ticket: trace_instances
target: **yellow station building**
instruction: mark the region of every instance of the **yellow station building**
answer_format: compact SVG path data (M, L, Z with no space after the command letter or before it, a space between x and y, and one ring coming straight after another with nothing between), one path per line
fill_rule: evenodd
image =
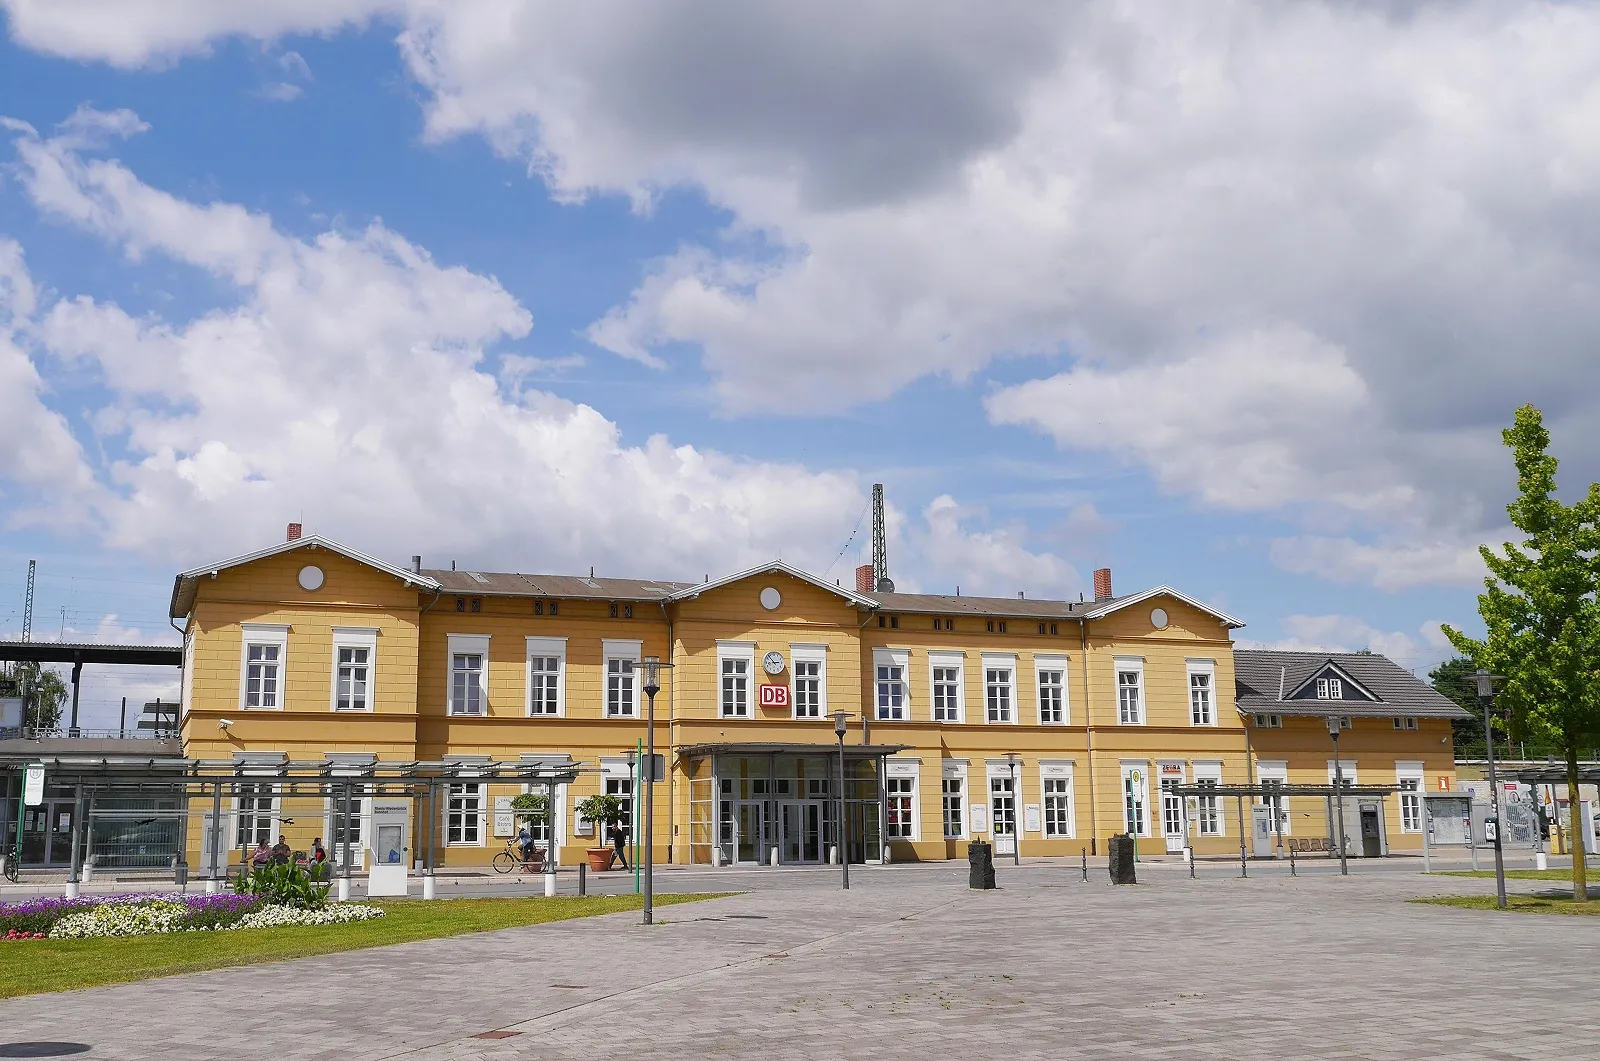
M668 765L656 797L655 859L678 864L822 864L836 857L839 751L833 714L846 711L847 850L852 861L964 858L968 840L991 839L1002 856L1019 840L1022 857L1075 856L1124 831L1137 835L1141 853L1239 854L1243 805L1164 792L1175 785L1328 784L1332 757L1326 715L1348 716L1339 751L1347 781L1415 790L1455 786L1449 719L1458 709L1386 659L1236 651L1230 635L1242 622L1167 586L1115 597L1107 570L1096 573L1096 600L1067 601L874 592L870 577L842 586L778 562L697 584L612 578L536 575L397 566L312 535L177 575L170 613L185 629L181 727L188 759L233 760L258 781L233 791L226 809L232 853L283 833L295 847L342 838L330 801L270 780L277 762L453 764L458 770L431 830L412 818L410 837L436 836L434 865L479 866L507 847L518 784L472 779L474 763L575 763L578 779L557 792L552 839L564 864L607 842L575 810L585 794L631 794L648 707L638 668L647 656L667 664L655 702L655 743ZM1419 814L1400 793L1379 801L1376 823L1383 851L1420 849ZM1306 841L1331 834L1322 799L1280 802L1285 835ZM354 839L370 850L372 801L366 799ZM1363 820L1347 809L1353 854Z

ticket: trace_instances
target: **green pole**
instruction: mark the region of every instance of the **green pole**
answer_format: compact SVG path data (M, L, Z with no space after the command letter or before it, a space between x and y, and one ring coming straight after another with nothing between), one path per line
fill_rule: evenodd
M640 894L640 882L638 809L641 769L643 765L643 743L642 739L637 742L633 783L630 795L632 806L632 821L633 827L630 831L630 846L632 853L632 866L634 874L634 884L635 894Z
M16 840L13 865L15 871L20 874L20 860L23 842L23 824L26 766L24 766L23 771L19 776L19 785L17 793L18 811L16 822Z

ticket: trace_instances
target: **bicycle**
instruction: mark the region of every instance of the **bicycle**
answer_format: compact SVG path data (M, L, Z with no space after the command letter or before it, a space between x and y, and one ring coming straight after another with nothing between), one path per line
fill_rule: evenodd
M535 847L533 857L526 860L522 858L517 841L513 838L507 842L506 849L495 854L490 863L496 872L503 874L510 873L520 866L524 872L538 872L542 869L543 859L543 851Z
M12 854L0 854L0 869L3 873L5 879L16 884L20 878L20 870L16 859Z

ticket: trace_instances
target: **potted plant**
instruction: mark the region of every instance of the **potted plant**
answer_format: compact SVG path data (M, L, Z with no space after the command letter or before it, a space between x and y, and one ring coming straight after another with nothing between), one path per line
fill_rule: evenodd
M590 868L596 871L608 870L612 863L613 849L603 843L612 827L627 820L629 816L628 802L619 796L610 794L597 794L581 801L576 805L577 812L595 824L600 845L585 849Z
M549 799L546 794L529 792L520 794L512 799L511 806L516 820L543 823L547 829L550 825L550 808ZM545 846L536 844L532 850L530 859L525 869L530 872L542 872L546 851Z

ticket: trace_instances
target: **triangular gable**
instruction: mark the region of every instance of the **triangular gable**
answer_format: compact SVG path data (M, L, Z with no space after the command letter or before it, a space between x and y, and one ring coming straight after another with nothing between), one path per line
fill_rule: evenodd
M188 615L193 605L195 583L199 579L227 569L240 566L303 548L314 547L332 552L358 563L386 573L409 584L436 591L442 588L433 578L391 564L348 548L332 540L316 534L274 544L264 549L186 571L176 576L169 614L173 619Z
M1122 609L1145 602L1159 596L1169 596L1212 616L1228 628L1243 628L1245 623L1166 585L1161 585L1137 594L1118 598L1096 605L1084 611L1083 615L1090 619L1101 618Z
M818 577L779 561L754 567L711 581L676 591L663 598L666 602L675 602L697 598L703 593L719 589L758 575L780 573L801 581L840 597L862 609L875 610L879 607L878 602L863 594L829 583Z
M1380 698L1362 683L1351 676L1350 672L1331 659L1313 669L1310 675L1281 698L1286 701L1301 700L1317 700L1315 689L1318 679L1336 678L1343 683L1346 693L1339 699L1356 701L1383 702ZM1355 690L1360 695L1354 696L1348 695L1348 690Z

